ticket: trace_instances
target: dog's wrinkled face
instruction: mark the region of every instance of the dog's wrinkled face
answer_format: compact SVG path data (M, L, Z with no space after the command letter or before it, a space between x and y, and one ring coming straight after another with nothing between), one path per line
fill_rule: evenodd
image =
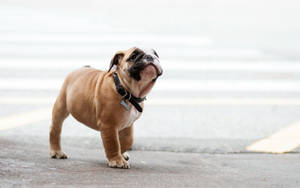
M117 71L121 77L125 78L125 80L131 89L134 87L138 89L144 87L145 91L138 95L143 95L149 92L155 82L160 75L162 75L163 71L160 65L159 58L158 54L152 49L148 50L143 50L139 48L134 47L126 51L117 52L111 62L110 69L115 65L117 65Z
M145 51L137 48L130 54L126 61L130 63L131 63L131 65L128 71L129 71L131 77L138 81L142 79L141 77L154 77L153 80L154 81L162 74L162 70L160 66L158 58L159 58L157 53L153 50L149 50Z

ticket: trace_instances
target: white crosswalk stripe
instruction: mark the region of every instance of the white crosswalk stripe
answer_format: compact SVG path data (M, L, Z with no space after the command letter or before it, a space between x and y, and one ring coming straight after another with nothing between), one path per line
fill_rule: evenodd
M213 62L205 60L198 61L192 60L188 61L170 60L161 60L163 68L169 72L172 71L210 71L237 72L276 73L300 73L300 65L294 62L282 61L262 61L246 63L239 61ZM87 65L101 69L106 69L109 61L111 57L108 56L107 59L101 58L103 59L54 59L22 59L0 58L0 68L6 68L18 70L19 69L29 69L33 70L44 69L75 69Z
M51 44L101 44L106 43L110 44L129 43L163 44L174 45L183 45L181 44L188 45L208 45L212 43L211 39L207 37L194 37L173 35L154 35L146 34L148 35L143 34L143 35L139 34L131 35L127 34L119 35L121 34L116 35L108 34L98 34L90 35L66 33L67 34L55 34L43 33L45 34L40 33L34 34L36 33L30 33L28 34L7 34L0 36L0 43L15 43L44 44L42 43Z
M185 91L189 92L194 91L252 91L256 92L269 91L299 92L300 92L300 85L298 81L277 81L275 82L271 80L267 81L265 80L243 81L226 81L218 80L210 81L188 80L171 80L159 80L155 86L153 90L156 91ZM63 82L63 79L30 79L24 78L20 79L8 78L0 79L0 88L10 90L27 90L25 89L34 90L58 90L61 86Z

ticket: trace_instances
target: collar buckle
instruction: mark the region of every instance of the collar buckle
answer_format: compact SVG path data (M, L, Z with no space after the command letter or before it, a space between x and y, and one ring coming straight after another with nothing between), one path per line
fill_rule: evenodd
M124 95L121 95L121 98L124 99L125 99L127 95L128 95L127 90L124 89L123 92L124 90ZM120 92L119 93L120 95Z

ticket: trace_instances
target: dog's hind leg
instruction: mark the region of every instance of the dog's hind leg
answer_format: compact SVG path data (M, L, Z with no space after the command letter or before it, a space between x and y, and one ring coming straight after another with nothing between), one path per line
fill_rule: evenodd
M53 108L52 115L52 123L50 129L49 138L50 136L50 154L51 158L63 159L67 159L67 155L61 151L61 141L60 143L61 137L61 133L63 122L65 119L69 114L69 113L66 106L66 96L64 92L61 92L56 101Z

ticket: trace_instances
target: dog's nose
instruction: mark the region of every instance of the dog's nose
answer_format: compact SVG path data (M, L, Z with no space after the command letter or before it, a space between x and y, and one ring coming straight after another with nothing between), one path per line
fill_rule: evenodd
M150 55L146 55L145 58L146 61L149 62L153 62L154 60L154 58Z

